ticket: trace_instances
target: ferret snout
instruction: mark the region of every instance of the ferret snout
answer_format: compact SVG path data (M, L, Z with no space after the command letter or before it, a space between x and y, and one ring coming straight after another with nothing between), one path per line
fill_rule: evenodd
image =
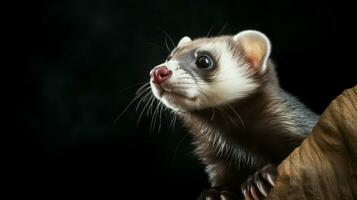
M166 66L160 66L158 67L157 67L152 70L151 70L150 74L152 82L159 85L161 84L171 77L172 73L171 69L170 71Z

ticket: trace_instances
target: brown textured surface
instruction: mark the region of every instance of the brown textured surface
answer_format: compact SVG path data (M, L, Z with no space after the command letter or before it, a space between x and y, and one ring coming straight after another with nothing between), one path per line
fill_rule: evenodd
M357 199L357 85L355 87L345 91L333 101L331 103L322 115L312 134L305 140L299 148L295 149L291 155L278 167L279 176L276 186L269 195L269 200L303 199L323 200L328 199Z

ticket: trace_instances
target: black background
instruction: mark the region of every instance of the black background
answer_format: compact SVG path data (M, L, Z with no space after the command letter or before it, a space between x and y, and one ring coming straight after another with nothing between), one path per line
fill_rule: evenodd
M256 29L266 33L273 43L272 58L277 64L282 87L298 97L316 112L321 113L331 100L344 90L356 85L355 60L355 35L353 31L355 24L349 5L333 2L276 1L272 2L255 0L223 1L168 1L158 0L152 1L74 0L21 3L20 9L13 10L17 20L15 33L20 46L16 46L16 53L24 55L25 66L20 90L23 97L14 100L20 113L15 127L22 130L9 144L8 153L17 164L15 170L18 178L14 179L15 185L34 186L33 192L53 191L48 195L55 196L72 191L81 191L85 194L112 194L118 200L129 194L132 199L195 199L203 188L208 186L203 167L192 154L191 138L178 122L174 128L169 127L171 115L164 115L161 130L150 131L151 116L144 116L137 126L137 122L140 112L133 105L118 121L114 121L128 104L141 84L148 81L150 69L164 60L168 54L165 45L166 31L176 44L180 38L187 35L193 38L205 36L212 27L211 34L233 34L246 29Z

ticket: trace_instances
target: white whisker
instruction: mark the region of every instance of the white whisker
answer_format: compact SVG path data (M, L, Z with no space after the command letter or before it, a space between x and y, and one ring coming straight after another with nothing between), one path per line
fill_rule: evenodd
M156 98L152 95L152 93L148 93L150 94L151 94L151 95L148 101L146 101L145 105L142 110L140 114L138 119L137 124L138 125L142 116L145 111L145 110L148 106L149 105L152 98Z
M140 105L143 101L146 101L147 97L150 96L151 92L150 91L143 96L143 97L138 103L135 110L137 111Z
M120 114L114 121L115 124L124 114L136 100L140 98L143 94L144 94L146 93L141 93L139 94L132 99L131 101L124 109Z

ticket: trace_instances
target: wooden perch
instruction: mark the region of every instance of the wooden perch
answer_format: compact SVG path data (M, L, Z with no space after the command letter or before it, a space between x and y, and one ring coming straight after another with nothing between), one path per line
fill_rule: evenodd
M301 146L294 150L291 155L280 164L278 168L279 176L277 180L276 187L272 190L267 199L272 200L305 199L314 200L341 199L348 200L357 199L357 85L355 87L345 91L332 102L321 116L311 135L303 142Z

